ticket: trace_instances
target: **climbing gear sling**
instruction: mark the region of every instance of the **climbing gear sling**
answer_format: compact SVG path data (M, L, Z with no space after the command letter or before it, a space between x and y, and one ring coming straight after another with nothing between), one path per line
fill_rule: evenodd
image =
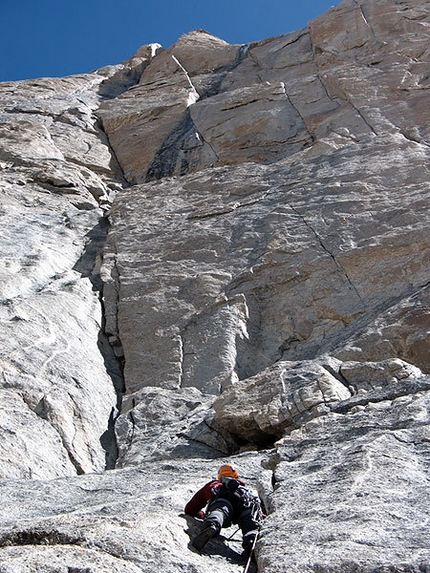
M240 527L238 528L237 528L235 532L229 537L228 536L227 541L229 541L240 531Z

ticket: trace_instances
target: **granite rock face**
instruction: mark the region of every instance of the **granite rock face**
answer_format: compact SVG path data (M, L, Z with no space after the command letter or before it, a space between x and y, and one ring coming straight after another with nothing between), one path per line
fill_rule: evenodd
M0 573L56 573L188 571L201 572L242 571L240 535L228 530L200 555L188 545L200 524L181 513L192 493L215 475L219 464L230 458L262 499L267 513L256 552L259 573L310 572L425 572L430 570L428 521L430 353L429 246L429 3L422 0L345 0L295 32L246 45L231 45L203 30L191 31L166 50L158 44L144 45L128 60L84 75L0 84L1 297L0 466L2 508L0 523Z
M105 469L107 457L115 456L115 448L102 446L111 413L116 408L117 396L101 352L103 318L93 269L108 227L102 213L109 203L110 185L116 186L120 170L115 167L105 136L98 127L93 111L98 105L97 88L103 79L102 75L33 80L2 85L2 102L0 147L2 208L1 328L1 477L50 478Z

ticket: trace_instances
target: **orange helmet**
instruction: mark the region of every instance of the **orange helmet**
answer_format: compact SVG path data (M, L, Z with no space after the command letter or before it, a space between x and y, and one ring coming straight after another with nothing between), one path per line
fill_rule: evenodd
M238 478L239 474L237 470L233 465L229 464L224 464L220 466L218 473L218 480L221 480L223 476L228 477L234 478Z

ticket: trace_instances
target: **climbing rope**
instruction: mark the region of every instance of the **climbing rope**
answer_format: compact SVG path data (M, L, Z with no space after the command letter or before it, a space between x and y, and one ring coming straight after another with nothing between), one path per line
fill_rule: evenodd
M255 536L250 552L247 562L244 568L243 573L248 573L252 560L258 537L259 531L257 531L257 533Z

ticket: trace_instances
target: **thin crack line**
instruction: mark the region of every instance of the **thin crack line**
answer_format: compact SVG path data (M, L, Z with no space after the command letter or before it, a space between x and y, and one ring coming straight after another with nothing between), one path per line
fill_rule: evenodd
M364 307L365 304L360 294L355 286L352 282L347 273L345 269L338 261L331 251L327 248L321 238L312 226L308 222L305 218L297 209L290 205L291 210L298 215L303 222L313 234L315 236L323 250L328 254L333 261L337 269L342 273Z
M316 54L312 37L312 30L310 27L310 40L314 57L315 64L317 69L316 75L320 81L322 86L326 93L328 98L335 103L340 107L340 105L333 96L331 97L328 89L326 84L324 80L324 76L321 72L319 66L318 59ZM344 101L348 104L357 112L360 117L369 128L375 136L379 134L372 125L367 119L359 108L354 105L349 96L342 88L342 92L345 97ZM372 31L376 41L378 41L375 35L362 10L361 9L361 13L364 21ZM354 0L355 4L358 0Z
M284 82L281 82L281 85L286 98L289 103L296 112L301 119L312 141L315 141L316 139L315 135L309 130L308 126L304 117L296 106L295 106L287 92L286 87Z

